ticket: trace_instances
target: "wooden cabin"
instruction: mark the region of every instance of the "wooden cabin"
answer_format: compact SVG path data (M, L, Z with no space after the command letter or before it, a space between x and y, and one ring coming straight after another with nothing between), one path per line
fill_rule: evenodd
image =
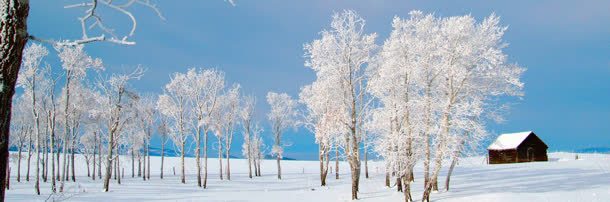
M530 131L525 132L502 134L488 147L488 160L489 164L515 163L541 161L548 161L547 151L548 147L534 132Z

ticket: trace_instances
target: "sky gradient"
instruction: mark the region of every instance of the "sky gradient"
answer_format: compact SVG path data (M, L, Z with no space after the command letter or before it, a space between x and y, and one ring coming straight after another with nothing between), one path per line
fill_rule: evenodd
M166 19L161 21L149 8L137 7L133 11L139 21L134 40L138 43L134 46L123 46L105 43L97 43L86 46L90 55L102 58L108 72L123 72L140 64L149 69L144 77L134 83L134 88L143 92L159 93L173 72L184 72L191 67L216 68L225 72L228 80L242 84L244 94L254 95L258 98L257 117L261 123L266 124L266 113L268 109L264 97L268 91L286 92L296 98L301 87L315 80L313 71L304 67L303 44L318 38L321 30L329 27L331 14L336 11L352 9L359 13L367 22L366 31L379 33L377 44L382 44L391 31L391 21L394 16L406 17L411 10L420 10L440 16L471 15L480 20L494 12L501 17L501 23L509 27L503 40L511 45L505 49L510 61L527 68L522 80L525 84L525 97L514 105L505 117L507 121L501 124L489 123L488 128L491 138L500 133L533 130L549 145L551 151L561 150L568 151L590 147L610 147L610 1L597 0L581 1L564 0L516 1L491 1L485 0L457 1L363 0L318 0L296 1L274 0L237 0L234 7L221 0L156 1ZM28 23L29 32L37 37L59 39L74 39L80 37L80 29L77 17L83 13L80 9L63 9L64 5L80 1L75 0L31 1L31 12ZM290 131L284 136L291 145L285 149L285 156L300 159L315 159L317 148L312 135L303 130ZM115 27L119 33L127 31L128 19L117 13L105 14L106 21ZM232 154L240 154L241 135L237 134ZM48 58L53 67L60 68L59 60L54 56ZM269 143L271 139L268 130L265 134Z

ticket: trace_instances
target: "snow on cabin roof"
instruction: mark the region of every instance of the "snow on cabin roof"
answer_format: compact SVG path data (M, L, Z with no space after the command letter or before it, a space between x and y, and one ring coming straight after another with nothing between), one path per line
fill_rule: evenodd
M524 132L502 134L487 148L490 150L499 150L514 149L518 147L532 132L533 131L526 131Z

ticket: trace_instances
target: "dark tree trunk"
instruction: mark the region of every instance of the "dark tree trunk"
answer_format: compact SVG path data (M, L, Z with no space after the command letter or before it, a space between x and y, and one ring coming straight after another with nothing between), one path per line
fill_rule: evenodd
M148 144L147 143L146 151L146 155L148 159L147 170L147 179L150 180L150 156L149 149L150 145Z
M75 135L72 139L71 160L71 178L73 182L76 182L75 173L75 154L76 144L75 140L76 138Z
M164 158L164 147L165 143L166 142L162 141L161 148L161 158L160 173L160 179L163 179L163 174Z
M0 173L7 173L9 152L9 138L12 103L12 98L15 92L15 86L20 66L21 66L23 50L27 42L28 35L27 30L27 19L29 12L29 1L25 0L0 0L0 4L4 5L0 11L0 35L4 37L0 37L0 72ZM4 201L6 185L5 183L0 183L0 202ZM0 182L5 182L7 179L7 175L1 175Z
M117 148L116 154L117 153L116 159L116 163L117 177L117 183L120 184L121 184L121 176L119 175L121 170L120 169L120 163L118 147Z
M258 166L256 158L253 158L254 173L255 176L258 176L258 168L257 164Z
M21 165L22 153L22 145L20 144L18 151L18 163L17 168L18 166L17 177L17 182L20 182L20 178L21 172L20 174L21 169Z
M142 166L141 157L142 156L138 155L138 175L136 176L141 177L142 173Z
M92 163L92 176L91 174L92 180L93 180L97 179L95 178L96 172L96 154L97 148L96 150L97 144L97 136L95 134L97 133L94 133L94 143Z
M278 179L281 179L281 167L280 160L281 162L281 158L278 154L277 159L277 167L278 171L277 175Z
M390 187L391 186L390 183L390 176L389 172L386 172L385 179L385 185L386 187Z
M413 169L412 171L411 169L410 174L408 180L409 178L410 182L414 182L415 178L414 177Z
M368 165L368 157L366 149L365 148L364 152L363 156L364 154L365 170L365 176L368 180L369 176Z
M335 151L335 171L336 179L339 179L339 158L338 147Z
M204 135L203 151L204 161L204 172L203 183L203 187L204 189L207 188L208 170L208 155L207 151L208 139L208 130L207 126L204 126Z
M27 167L26 174L26 181L29 181L30 179L30 169L31 163L32 151L32 139L31 135L33 134L29 134L28 149Z
M434 191L438 191L438 179L435 175L432 179L431 177L432 189Z
M142 158L142 175L143 181L146 181L146 163L147 159L146 158L146 154L144 150L143 152L142 152L144 156Z
M412 179L408 179L411 177L404 176L403 175L402 180L404 187L403 193L405 198L405 202L411 202L412 200L412 198L410 190L410 183Z
M90 163L88 159L86 159L87 174L87 177L90 177Z
M102 161L102 140L101 134L98 139L98 148L97 146L98 152L98 170L98 178L101 179L102 179L102 167L101 169Z
M402 192L403 190L402 181L401 177L397 177L399 178L396 178L396 182L397 190L398 192Z
M60 149L59 144L61 143L57 142L56 160L57 164L56 179L57 181L61 181L61 170L60 172L61 168L60 154L59 147Z
M457 163L458 158L455 156L454 155L452 162L448 171L448 172L445 183L445 190L448 191L449 191L450 179L455 166Z
M132 172L132 178L136 177L135 176L135 157L134 150L132 147L131 155L132 167L131 165L132 170L131 168Z

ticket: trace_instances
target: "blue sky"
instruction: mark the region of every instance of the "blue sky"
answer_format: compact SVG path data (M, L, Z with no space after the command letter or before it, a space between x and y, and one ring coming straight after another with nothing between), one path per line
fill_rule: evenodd
M108 72L121 72L141 64L149 69L143 79L134 83L134 88L144 92L159 93L172 72L185 71L191 67L217 68L225 72L230 81L242 84L244 93L258 96L258 118L264 124L267 108L264 98L267 91L278 91L297 96L300 87L314 80L314 73L303 66L303 44L318 38L321 30L329 26L331 13L345 9L353 9L368 21L366 31L379 33L377 43L381 44L391 30L391 21L394 16L407 16L408 12L415 9L443 16L471 14L480 20L494 12L502 18L502 24L509 26L504 39L511 45L505 50L511 62L515 62L528 69L522 78L526 85L524 100L516 102L503 124L488 124L492 136L498 133L533 130L550 146L550 150L569 150L598 146L610 146L610 10L610 1L596 0L581 1L563 0L539 0L491 1L485 0L455 1L361 0L310 0L304 1L268 0L237 0L237 6L233 7L221 0L177 0L157 2L167 20L163 21L147 8L137 7L134 12L138 19L138 27L134 39L138 44L134 46L122 46L105 43L96 43L87 46L88 53L103 59ZM80 37L80 28L76 17L82 14L82 10L64 9L64 5L80 1L75 0L31 1L31 12L28 23L29 32L37 37L59 39L73 39ZM291 144L286 150L286 157L315 159L317 148L311 135L304 130L288 132L285 137ZM107 22L125 33L128 19L116 13L105 14ZM57 68L61 67L56 58L51 57L49 62ZM238 154L240 141L236 141L233 153Z

